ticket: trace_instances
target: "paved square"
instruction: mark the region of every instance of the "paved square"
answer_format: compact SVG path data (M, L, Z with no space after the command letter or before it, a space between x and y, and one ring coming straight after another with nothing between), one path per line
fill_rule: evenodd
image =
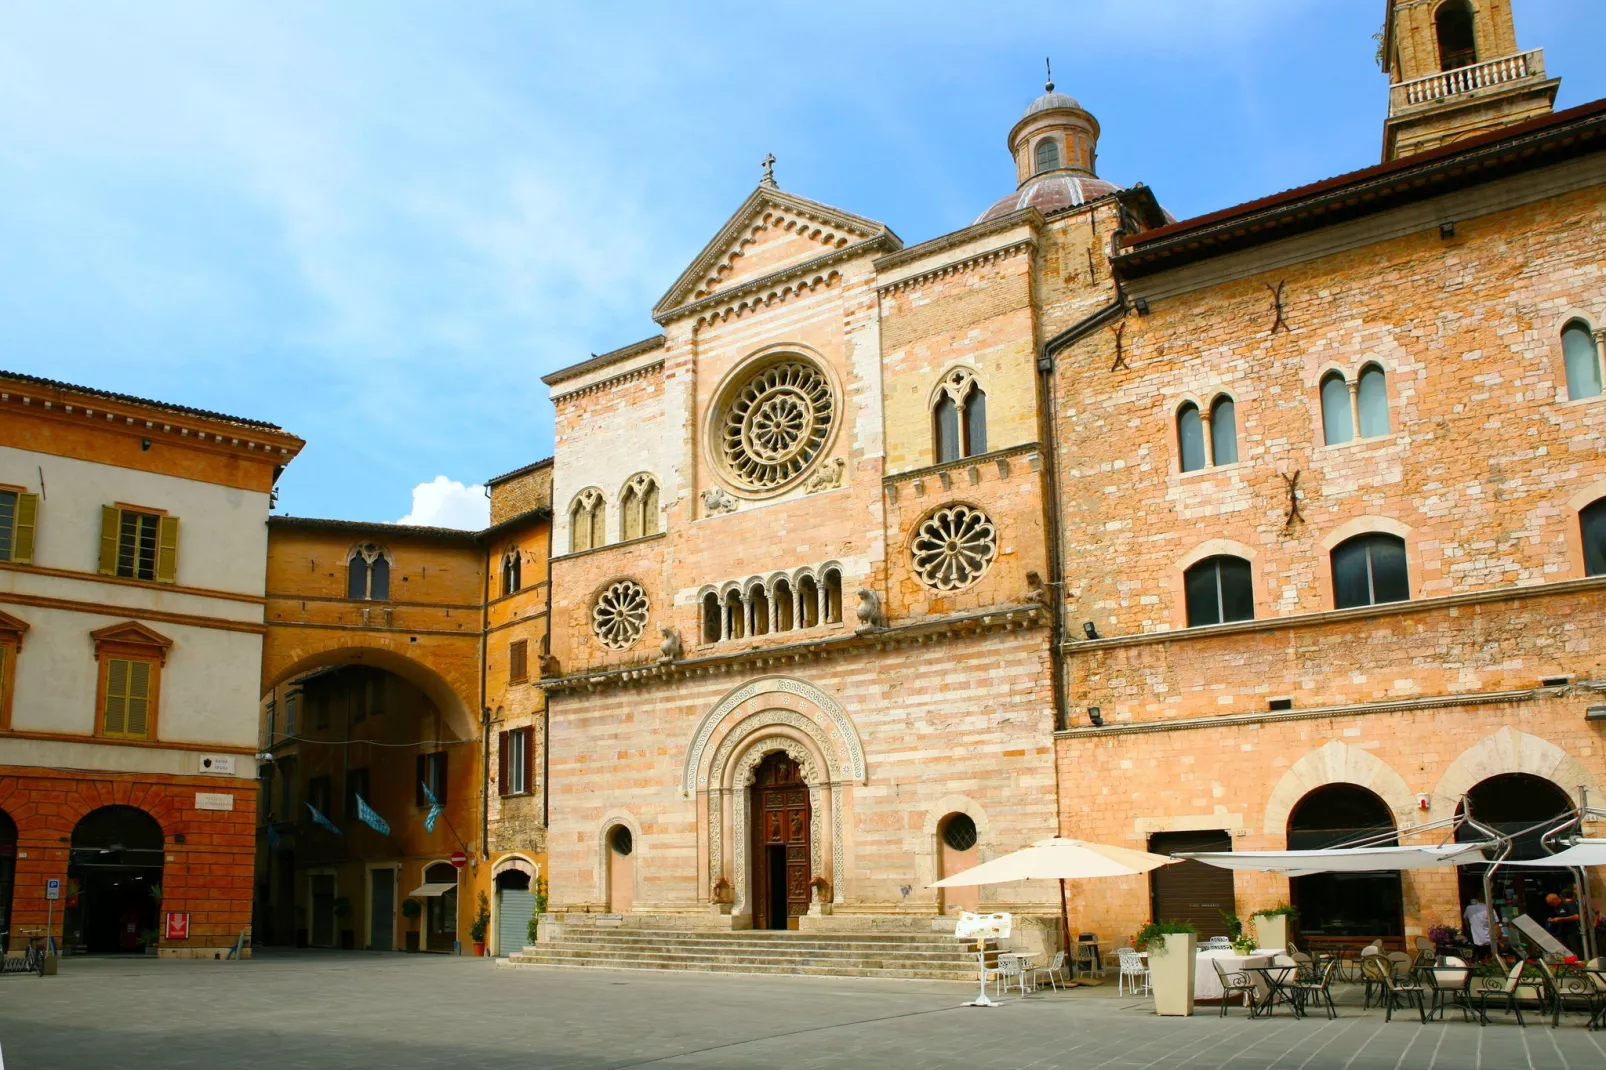
M1483 1028L1451 1018L1425 1026L1412 1014L1385 1024L1381 1014L1345 1005L1339 1018L1246 1020L1240 1008L1223 1021L1212 1008L1191 1019L1157 1019L1147 1000L1115 998L1112 986L1017 999L994 1011L958 1007L972 989L946 984L820 978L496 968L483 960L392 954L267 951L250 963L70 959L55 979L16 975L0 977L0 1046L7 1068L236 1068L449 1067L608 1070L639 1067L828 1070L869 1067L932 1070L1102 1070L1146 1068L1324 1070L1507 1068L1576 1070L1606 1066L1606 1033L1588 1033L1574 1014L1559 1028L1501 1022Z

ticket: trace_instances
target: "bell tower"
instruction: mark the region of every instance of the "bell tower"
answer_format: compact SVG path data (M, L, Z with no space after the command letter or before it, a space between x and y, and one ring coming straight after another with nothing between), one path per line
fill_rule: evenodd
M1387 162L1550 113L1560 79L1546 79L1541 49L1518 50L1510 0L1387 0L1386 20L1380 38L1378 60L1390 79L1389 111L1384 130L1382 159Z

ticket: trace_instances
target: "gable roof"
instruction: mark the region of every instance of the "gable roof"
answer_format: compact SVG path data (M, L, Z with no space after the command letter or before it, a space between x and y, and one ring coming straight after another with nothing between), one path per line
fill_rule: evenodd
M697 291L710 275L766 210L778 210L799 215L818 223L848 241L846 245L822 249L821 256L787 267L771 275L800 272L822 260L872 248L889 252L902 248L902 242L885 224L783 191L773 185L760 184L746 199L651 310L653 319L661 323L678 310L771 279L750 280L697 297Z

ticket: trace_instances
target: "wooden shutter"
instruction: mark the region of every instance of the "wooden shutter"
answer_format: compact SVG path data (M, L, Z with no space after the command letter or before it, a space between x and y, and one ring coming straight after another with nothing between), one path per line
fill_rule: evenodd
M18 563L31 563L34 549L38 496L27 493L18 493L13 524L11 551L11 560Z
M158 582L176 583L176 559L179 519L172 516L160 516L159 521L158 544L156 568L156 578Z
M509 646L509 676L510 682L524 682L528 677L527 650L527 641L522 639L511 642Z
M108 663L103 712L103 732L108 735L123 735L126 731L126 709L130 662L119 659L109 659Z
M428 805L428 800L425 794L424 788L426 773L426 767L427 755L415 755L415 806L424 807Z
M504 796L508 794L509 753L509 732L504 730L498 733L498 786L499 794Z
M144 739L148 733L152 664L144 661L130 661L129 665L126 728L127 736Z
M534 749L533 745L534 737L534 728L530 727L523 730L525 735L523 790L527 793L533 792Z
M120 510L114 506L103 506L100 551L98 572L102 575L112 576L116 574L119 535L120 529Z

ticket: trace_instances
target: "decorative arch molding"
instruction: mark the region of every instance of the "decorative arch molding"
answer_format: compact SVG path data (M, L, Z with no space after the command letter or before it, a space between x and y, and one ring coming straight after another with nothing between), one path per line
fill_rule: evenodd
M632 840L632 854L634 862L632 866L633 890L632 902L639 901L644 869L641 860L648 851L648 845L641 833L641 825L633 814L625 810L612 810L604 814L596 828L594 870L595 903L604 903L608 902L609 856L609 832L616 826L624 826L630 831Z
M1598 779L1577 759L1549 741L1506 725L1465 750L1447 767L1434 788L1434 803L1453 807L1480 781L1503 774L1523 773L1546 779L1557 785L1577 805L1580 785L1595 794L1600 790Z
M523 873L533 881L539 876L539 864L524 854L515 852L503 856L494 863L491 874L493 879L503 873L510 871L517 871Z
M1392 518L1379 516L1361 516L1347 521L1330 531L1320 542L1320 549L1325 553L1329 553L1341 543L1357 535L1376 533L1392 535L1411 543L1414 533L1410 526Z
M1568 500L1568 511L1575 516L1571 518L1576 522L1576 514L1599 499L1606 498L1606 478L1594 482L1573 494Z
M709 770L703 758L716 730L729 714L742 704L760 696L779 693L795 696L816 707L816 716L811 719L834 745L821 748L826 755L835 751L841 754L839 765L847 778L863 783L866 778L866 766L862 741L851 719L838 701L815 685L792 677L773 675L757 678L734 688L713 705L700 721L694 733L684 762L681 789L684 796L691 797L697 790L709 788Z
M996 844L993 839L993 828L985 809L970 796L959 794L951 794L942 797L928 810L922 824L919 842L912 852L916 860L916 884L933 896L937 890L930 887L938 880L939 830L942 820L955 813L963 813L974 821L977 831L978 860L983 863L994 858ZM982 893L984 899L988 892L984 886Z
M826 844L824 836L826 791L831 785L820 776L822 764L805 744L789 735L773 734L763 736L746 744L730 767L729 789L710 796L711 800L728 796L730 803L733 855L730 877L734 891L732 912L736 915L750 915L748 846L751 840L749 807L750 789L755 780L758 767L768 755L780 751L799 764L808 793L810 806L810 870L812 877L826 876L836 897L835 874L840 872L841 817L838 794L831 807L833 859L836 864L829 872L824 864ZM723 874L723 860L717 839L710 839L710 885ZM710 823L723 823L724 806L713 811L719 816Z
M1229 539L1215 538L1201 543L1176 560L1173 567L1182 573L1194 565L1211 557L1222 556L1236 557L1254 563L1258 555L1256 550L1246 544Z
M1406 782L1397 771L1370 752L1335 739L1303 756L1282 775L1269 796L1261 830L1268 835L1285 835L1291 813L1300 800L1311 791L1327 785L1345 783L1368 789L1382 798L1394 815L1396 827L1403 828L1413 823L1416 799Z
M805 769L807 779L810 766L823 784L839 780L840 768L833 767L830 761L831 749L826 735L818 725L794 711L767 709L752 714L739 721L724 738L715 752L707 778L710 786L726 790L735 790L746 786L739 764L730 760L734 751L745 746L757 735L767 732L776 737L790 737L810 752L810 760Z

